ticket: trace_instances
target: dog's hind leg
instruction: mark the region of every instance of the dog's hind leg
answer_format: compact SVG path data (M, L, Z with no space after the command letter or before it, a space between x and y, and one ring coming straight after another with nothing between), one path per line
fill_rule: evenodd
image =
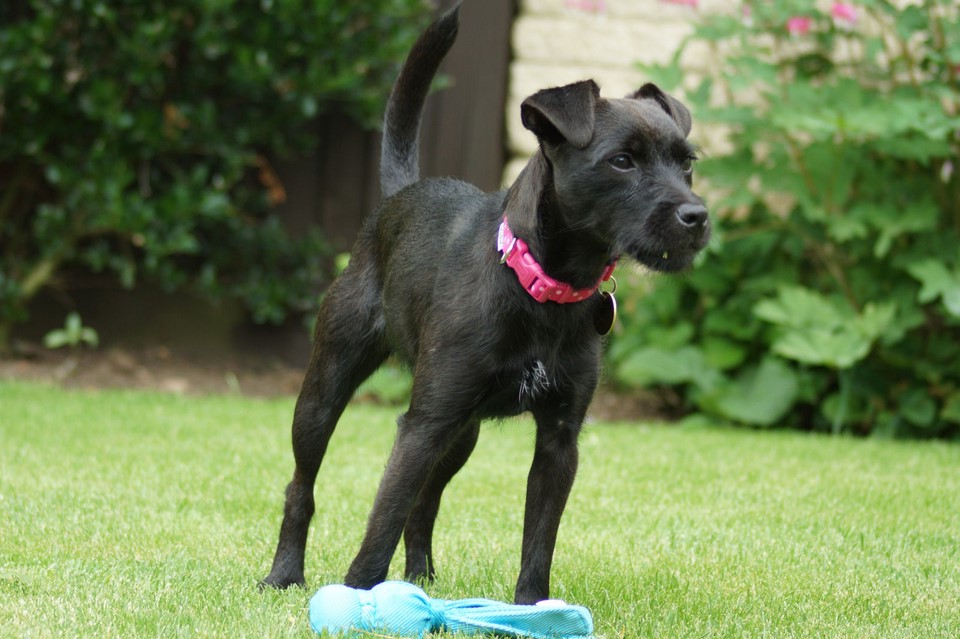
M347 271L330 288L319 312L312 356L295 409L292 430L293 449L296 467L292 480L287 487L284 514L277 547L271 571L261 584L280 588L304 584L304 556L309 524L315 509L313 493L315 479L331 436L338 420L357 387L381 364L389 353L383 334L383 322L378 291L371 272L358 267Z
M457 445L463 445L459 455L463 459L471 441L464 433L477 427L472 418L475 399L480 393L471 370L461 371L460 384L450 369L439 372L421 359L417 365L410 409L398 419L397 435L369 517L363 542L344 579L344 585L357 588L370 588L386 579L391 561L413 510L428 483L434 483L433 492L447 474L452 475L449 469L430 481L441 460ZM427 496L423 504L431 508L436 498Z
M406 559L405 578L410 581L433 580L435 576L435 566L432 553L432 539L435 521L439 510L442 493L448 483L464 465L473 451L477 441L480 427L479 420L469 422L464 431L434 468L427 483L419 495L404 529L404 540Z

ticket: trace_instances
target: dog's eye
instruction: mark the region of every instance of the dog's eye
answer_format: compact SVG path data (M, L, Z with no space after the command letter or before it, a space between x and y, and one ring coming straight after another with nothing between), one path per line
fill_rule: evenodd
M686 159L681 166L682 171L685 176L689 176L692 175L693 169L693 163L695 159L691 157Z
M610 165L619 170L624 171L632 169L636 166L631 156L626 153L620 153L610 158L608 161Z

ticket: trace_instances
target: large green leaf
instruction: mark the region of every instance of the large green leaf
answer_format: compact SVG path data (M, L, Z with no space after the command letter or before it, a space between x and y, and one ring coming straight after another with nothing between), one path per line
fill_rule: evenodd
M937 228L939 217L939 209L930 198L913 203L905 209L881 205L874 207L873 214L869 219L871 224L880 232L874 247L874 255L878 258L883 258L887 256L893 244L894 240L906 234L932 231Z
M802 363L827 366L831 368L842 369L849 368L867 356L870 350L871 342L863 336L847 331L811 328L802 331L798 330L786 332L774 341L773 350L779 355Z
M772 344L773 351L782 356L805 364L822 365L837 369L849 368L869 354L874 342L890 328L895 319L896 307L893 303L867 304L860 313L847 304L830 299L819 293L802 287L785 286L780 289L776 298L763 300L755 306L754 311L757 316L777 326L779 330Z
M703 403L724 417L742 423L761 426L770 426L775 424L785 416L796 399L798 391L798 382L796 374L790 367L779 359L770 357L763 360L758 366L746 369L735 378L720 386L716 392L704 398Z
M842 323L849 317L849 313L840 310L838 306L819 293L799 286L781 286L776 298L763 300L756 305L754 311L758 317L774 324L789 327L812 327L825 325L832 326Z
M620 365L617 372L620 379L640 385L659 384L678 384L693 383L704 389L711 389L719 382L720 374L708 366L701 349L691 346L686 346L675 350L653 347L639 349L627 357Z
M926 304L941 298L944 305L948 312L955 317L960 317L960 272L949 270L942 261L931 258L908 266L907 271L923 285L917 296L917 300L921 303Z

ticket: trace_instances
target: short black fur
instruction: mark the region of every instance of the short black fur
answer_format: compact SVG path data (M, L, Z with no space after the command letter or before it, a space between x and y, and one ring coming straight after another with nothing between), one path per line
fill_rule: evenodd
M312 357L295 410L293 424L294 476L287 489L283 521L272 570L262 583L278 587L304 583L304 554L317 472L339 417L358 385L392 353L413 367L414 381L410 406L398 421L398 432L367 525L365 537L344 581L349 586L368 588L384 580L402 535L406 548L406 575L408 579L433 578L432 532L444 488L472 454L482 420L531 411L537 424L535 452L528 478L520 570L515 592L516 603L532 603L549 597L549 580L558 527L578 465L577 439L599 377L602 342L593 325L601 296L570 304L535 301L518 282L516 274L501 263L496 244L497 231L503 217L552 277L578 288L591 288L614 258L627 255L658 271L684 270L708 241L710 226L703 202L689 189L693 149L686 140L692 122L685 106L650 83L625 99L603 99L593 80L541 91L525 100L520 111L524 125L538 136L541 146L513 185L505 192L489 194L455 179L418 179L417 138L421 112L433 74L456 36L458 8L439 18L416 43L390 96L385 119L381 173L384 200L365 223L346 270L331 286L319 310Z

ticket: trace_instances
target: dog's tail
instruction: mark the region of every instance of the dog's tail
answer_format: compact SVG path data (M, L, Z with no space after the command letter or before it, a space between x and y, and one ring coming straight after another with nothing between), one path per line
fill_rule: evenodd
M385 199L419 179L419 132L422 112L431 83L441 62L455 41L459 24L459 0L454 7L431 24L415 43L408 56L392 89L386 108L381 149L380 176L382 194Z

